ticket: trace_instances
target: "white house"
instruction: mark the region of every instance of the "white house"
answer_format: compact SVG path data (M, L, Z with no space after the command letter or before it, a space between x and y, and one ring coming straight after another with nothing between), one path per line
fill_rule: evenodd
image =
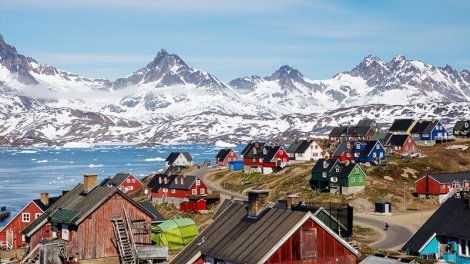
M288 147L287 151L289 155L289 159L292 161L304 161L317 160L321 158L324 158L323 153L323 149L319 146L315 140L311 139L305 139L301 140L297 139Z
M169 154L165 161L166 163L166 167L173 166L181 166L183 167L193 165L192 158L189 152L173 152Z

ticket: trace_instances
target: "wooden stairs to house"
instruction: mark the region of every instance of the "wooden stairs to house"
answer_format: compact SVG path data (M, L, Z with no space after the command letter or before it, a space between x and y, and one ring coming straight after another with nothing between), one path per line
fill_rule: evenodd
M119 251L120 263L125 264L136 264L137 262L135 244L133 243L132 232L129 227L129 224L127 220L127 215L125 219L118 218L112 220L114 228L115 234L116 243Z

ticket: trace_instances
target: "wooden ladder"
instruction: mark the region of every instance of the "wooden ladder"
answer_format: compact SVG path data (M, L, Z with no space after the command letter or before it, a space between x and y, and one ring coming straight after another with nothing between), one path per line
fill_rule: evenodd
M126 219L122 219L120 218L116 219L112 219L115 233L115 237L118 248L119 249L120 263L125 264L136 264L137 262L135 247L133 244L132 232L129 228L127 216L126 214Z

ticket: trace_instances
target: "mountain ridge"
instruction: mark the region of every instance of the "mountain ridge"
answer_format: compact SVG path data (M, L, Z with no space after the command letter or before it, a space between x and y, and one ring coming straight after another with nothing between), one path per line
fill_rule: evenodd
M191 67L179 56L160 49L155 57L143 67L129 75L112 81L105 79L89 79L39 63L34 59L18 53L15 47L5 43L0 34L0 119L4 122L0 127L0 142L17 145L26 144L61 144L67 141L156 142L206 142L216 139L220 139L238 142L252 137L277 138L283 135L312 133L323 136L331 126L359 117L377 118L379 122L386 122L390 117L381 115L380 111L388 111L392 117L410 116L423 117L431 113L450 122L470 116L470 71L464 70L459 72L450 66L438 67L416 60L408 60L400 54L386 63L376 56L368 55L355 68L337 74L326 80L311 80L295 68L288 65L282 65L269 76L262 77L255 75L237 78L225 83L210 73Z

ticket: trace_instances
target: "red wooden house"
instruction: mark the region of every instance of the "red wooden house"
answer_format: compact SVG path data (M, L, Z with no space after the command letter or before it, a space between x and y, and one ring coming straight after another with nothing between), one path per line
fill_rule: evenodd
M118 188L122 191L126 193L133 193L137 191L143 187L143 183L134 176L128 173L118 173L112 178L108 178L101 182L101 186L117 187Z
M436 197L440 198L446 195L450 190L459 191L463 188L470 188L470 171L465 172L441 173L429 174L421 178L416 181L416 191L419 197L423 198L426 197Z
M156 174L149 183L147 187L148 193L151 196L153 201L157 203L172 203L178 206L184 201L187 201L190 195L204 196L208 194L208 189L206 184L202 180L202 179L196 176L166 175L168 174Z
M289 155L282 146L269 146L256 142L250 143L245 147L243 159L244 165L244 173L252 173L256 172L268 174L279 170L283 168L288 165L289 159Z
M419 152L418 146L410 135L405 135L407 134L401 135L391 134L390 136L386 138L385 146L387 153L389 153L406 156L411 155L412 155Z
M93 259L119 256L115 243L115 234L112 219L118 218L125 219L124 208L130 221L138 221L143 224L150 225L153 217L152 213L140 204L136 202L126 194L115 187L97 186L97 175L84 175L84 184L79 184L73 189L67 193L22 231L30 248L34 248L45 238L53 238L60 239L63 243L68 256L73 256L79 259ZM134 233L133 238L136 244L151 244L151 231L146 234Z
M216 165L219 166L228 166L228 163L231 161L238 161L238 157L234 150L225 148L226 149L221 149L219 152L216 156Z
M249 191L248 204L230 202L221 212L217 212L214 222L203 231L173 259L171 263L279 263L331 263L354 264L360 253L310 212L296 211L288 209L272 207L267 206L268 191Z
M264 174L268 174L280 170L285 167L286 167L289 161L289 156L288 154L282 146L265 146L263 150L264 157L263 160L262 166L263 172Z
M40 199L36 199L27 204L25 207L2 228L0 230L0 241L2 245L8 245L8 248L12 249L16 249L22 247L25 242L25 240L21 232L31 223L40 216L61 197L49 197L49 193L41 193Z

